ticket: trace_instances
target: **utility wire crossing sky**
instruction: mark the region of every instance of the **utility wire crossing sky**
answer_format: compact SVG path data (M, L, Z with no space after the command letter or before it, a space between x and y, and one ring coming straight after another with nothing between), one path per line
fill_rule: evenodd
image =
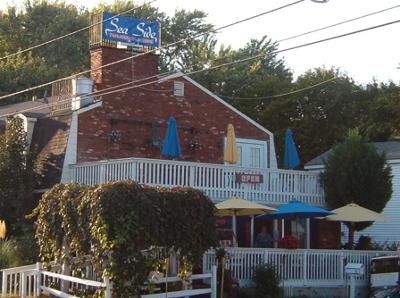
M309 69L322 66L328 67L335 66L346 72L360 83L367 83L373 80L384 81L392 80L398 84L400 80L400 70L398 69L400 60L400 23L395 25L378 29L354 36L335 40L299 50L280 54L286 61L288 66L298 75ZM372 0L332 0L323 4L316 3L310 0L306 0L300 4L273 14L248 22L226 31L219 33L217 37L220 43L231 45L235 48L241 47L252 38L260 38L265 34L273 40L278 40L366 14L400 4L400 0L384 0L380 1ZM176 9L199 9L208 13L207 21L218 27L232 21L289 3L294 1L271 0L267 1L252 0L242 1L218 0L159 0L153 4L171 16ZM400 14L400 7L379 14L291 40L281 42L279 48L286 48L303 43L396 20ZM100 1L66 0L67 3L92 8L100 2L110 3L113 1ZM1 1L0 8L4 8L8 5L21 5L22 0ZM137 3L141 5L143 1Z

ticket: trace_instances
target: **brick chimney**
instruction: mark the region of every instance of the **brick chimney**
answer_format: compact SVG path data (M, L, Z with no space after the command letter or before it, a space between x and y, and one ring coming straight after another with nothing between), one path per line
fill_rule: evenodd
M129 82L134 81L152 76L157 75L159 62L159 54L150 53L143 55L142 52L137 52L127 49L113 48L101 46L103 47L92 48L90 51L90 57L91 69L95 69L103 65L129 57L135 57L135 58L107 67L97 70L91 71L91 77L94 82L94 89L95 91Z

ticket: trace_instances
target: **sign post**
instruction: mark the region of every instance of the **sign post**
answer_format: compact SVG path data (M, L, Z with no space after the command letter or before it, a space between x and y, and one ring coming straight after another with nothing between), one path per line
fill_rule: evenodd
M398 287L400 287L400 246L397 247L398 263L398 279L397 284L398 282Z

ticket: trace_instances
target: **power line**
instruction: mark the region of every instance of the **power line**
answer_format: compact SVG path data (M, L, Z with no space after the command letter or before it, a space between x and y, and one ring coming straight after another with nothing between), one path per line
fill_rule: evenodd
M341 25L348 23L365 18L371 16L375 15L400 7L400 4L388 8L376 11L353 18L349 19L336 23L306 32L288 37L281 39L277 41L278 43L289 40L308 35L317 32L332 28Z
M298 93L315 88L317 87L333 81L337 79L337 77L333 77L333 78L328 79L313 85L299 89L289 92L275 95L260 97L238 97L222 96L221 94L221 97L223 97L234 100L261 100L278 98Z
M16 52L5 56L0 58L0 61L6 59L13 57L18 55L32 50L49 44L63 39L69 37L78 33L86 30L115 18L121 15L128 13L146 6L159 0L152 0L138 7L134 7L132 8L117 14L107 19L101 21L79 29L64 35L60 36L37 45L33 46L27 48Z
M6 95L0 96L0 100L21 94L27 92L42 88L57 82L83 75L92 71L98 70L136 58L142 56L152 53L158 50L163 49L180 44L186 41L200 37L236 25L277 11L300 3L306 0L297 0L297 1L263 12L259 14L248 17L220 27L219 28L207 30L206 32L196 34L169 44L154 49L147 52L132 56L122 59L100 66L96 68L87 70L62 78L45 83L32 87L26 89L11 93Z
M394 21L350 32L306 43L275 51L272 53L276 54L293 50L317 44L336 39L372 30L393 24L400 23L400 19ZM210 67L205 69L197 70L186 73L177 73L173 78L177 78L203 72L212 70L223 67L246 62L254 60L262 57L266 55L264 53L233 61ZM106 92L102 92L106 90L100 90L87 95L82 98L92 97L95 93L95 96L101 96L108 95L113 93L125 91L162 82L169 79L165 76L154 81L146 82L141 84ZM0 117L3 117L34 110L40 110L46 107L41 106L39 107L30 108L23 110L21 110L15 113L11 113L0 115ZM48 104L47 107L58 105L63 102L71 101L77 97L75 96L71 97L53 104ZM147 80L152 77L148 77L135 81L129 82L130 85L138 81L142 81ZM118 88L118 86L115 86L111 88ZM160 74L162 75L166 73Z

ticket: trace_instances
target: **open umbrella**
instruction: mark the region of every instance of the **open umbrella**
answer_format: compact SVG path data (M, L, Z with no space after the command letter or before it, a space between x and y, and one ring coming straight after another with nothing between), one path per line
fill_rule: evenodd
M216 205L217 210L215 214L217 216L233 216L233 220L232 224L233 228L233 232L236 238L236 216L245 216L258 215L272 212L276 210L276 209L268 206L259 204L236 197L234 197L217 204Z
M261 215L256 218L275 219L290 219L294 220L302 218L306 218L322 217L334 214L334 212L329 211L322 208L310 205L296 200L293 200L288 203L281 206L274 212L270 213L272 214ZM307 231L307 246L309 246L309 231Z
M285 138L284 160L284 167L288 169L293 169L297 167L301 164L297 150L294 140L292 131L289 127L286 131Z
M178 158L181 154L181 150L178 131L177 128L176 121L174 117L170 117L168 121L168 125L166 135L163 142L163 145L161 154L166 157L173 158L171 159Z
M226 146L224 152L224 161L231 164L236 164L238 160L238 155L237 150L236 139L233 125L229 123L227 130L227 135Z
M359 204L351 203L344 206L331 211L335 213L334 215L330 215L324 218L325 219L331 221L336 221L347 222L349 229L348 242L351 248L353 247L354 237L354 223L361 222L389 221L390 219L376 212L363 207L358 205Z

